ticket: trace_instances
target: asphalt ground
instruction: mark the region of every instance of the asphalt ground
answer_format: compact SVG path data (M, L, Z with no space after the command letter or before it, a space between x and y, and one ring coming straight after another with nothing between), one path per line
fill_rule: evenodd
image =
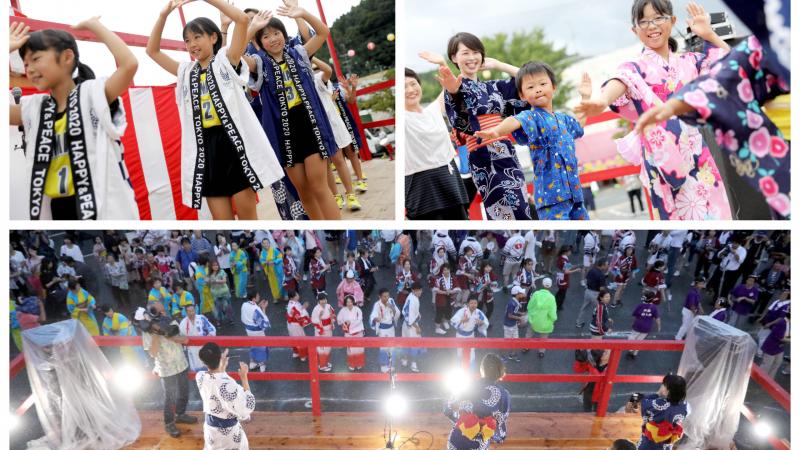
M541 412L583 412L579 383L505 383L512 397L512 411ZM382 411L382 403L388 391L388 382L321 382L322 411L360 412ZM310 411L309 383L301 381L252 382L251 387L257 400L257 410L278 411ZM689 269L683 267L671 286L672 304L661 304L662 331L651 333L648 339L673 339L681 323L681 308L694 272L693 262ZM540 359L535 350L521 356L521 362L507 362L508 373L538 373L571 374L575 352L550 350ZM580 273L572 276L563 311L559 311L552 338L589 338L588 325L579 330L574 324L584 293ZM660 375L677 370L681 354L677 352L643 352L634 360L622 357L618 370L619 374ZM400 382L397 388L408 398L411 411L439 412L448 394L440 383ZM751 382L746 401L749 407L773 423L779 436L789 436L789 415L756 384ZM631 313L641 298L640 273L624 291L622 308L610 309L615 331L630 331L632 322ZM78 268L86 280L85 287L100 302L117 303L92 257L87 257L85 265ZM419 367L422 372L442 373L457 363L454 349L431 349L419 357ZM291 348L271 348L267 371L279 372L307 372L307 364L291 358ZM651 384L619 384L614 386L609 407L612 411L622 408L633 392L656 392L659 386ZM161 385L155 380L144 384L134 398L138 409L160 409L162 404ZM42 434L32 408L24 418L24 426L11 435L12 449ZM434 338L434 314L430 290L425 288L421 298L422 336ZM495 308L488 337L503 337L502 317L509 294L502 291L495 294ZM366 319L380 287L392 288L394 284L394 267L383 267L376 274L376 289L363 310ZM31 393L24 371L11 382L10 403L14 409ZM268 313L272 327L268 335L287 336L283 305L269 304ZM334 348L331 357L334 372L347 372L345 348ZM271 297L263 272L257 271L249 275L262 296ZM366 372L379 372L378 349L366 349ZM637 232L637 258L642 269L647 257L645 246L646 231ZM243 326L238 322L218 328L217 335L245 336ZM189 413L198 414L202 406L196 387L190 382ZM309 313L315 303L310 284L301 282L301 301L309 301ZM430 258L427 254L416 254L414 258L416 269L425 276ZM749 448L749 426L744 419L740 428L739 449ZM327 292L333 296L340 279L337 270L327 275ZM243 362L249 359L248 348L232 348L229 353ZM575 244L575 231L561 232L558 243ZM147 292L132 284L130 297L145 302ZM790 376L779 373L775 378L784 389L790 391ZM495 273L501 273L497 254L490 257ZM85 255L92 253L89 239L80 242ZM117 361L118 353L113 349L104 349L110 360ZM575 265L582 265L582 254L573 254L571 262ZM233 307L237 317L242 301L234 299ZM755 335L757 325L748 325L745 329ZM56 249L60 247L61 234L55 233ZM478 349L477 360L490 350ZM706 298L703 306L708 312L710 299ZM313 336L313 327L306 327L306 333ZM132 318L132 311L122 311L127 317ZM333 334L340 337L343 333L337 328ZM211 239L216 232L210 231L205 233ZM383 255L377 254L374 259L378 263ZM408 371L397 363L398 371ZM12 344L11 358L16 354ZM447 336L455 335L451 328ZM368 329L367 336L375 335Z

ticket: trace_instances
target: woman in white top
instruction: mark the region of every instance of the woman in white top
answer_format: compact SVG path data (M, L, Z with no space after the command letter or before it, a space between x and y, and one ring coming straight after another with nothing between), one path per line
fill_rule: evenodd
M226 237L221 233L217 233L216 238L216 244L214 247L214 251L216 259L219 264L220 268L226 272L228 279L228 285L233 287L234 283L230 260L231 248L229 243L227 243Z
M468 220L465 207L469 202L465 188L454 160L455 152L443 117L440 103L436 101L424 108L420 104L422 90L418 75L411 69L405 68L406 149L405 190L406 201L405 205L408 218L414 220Z

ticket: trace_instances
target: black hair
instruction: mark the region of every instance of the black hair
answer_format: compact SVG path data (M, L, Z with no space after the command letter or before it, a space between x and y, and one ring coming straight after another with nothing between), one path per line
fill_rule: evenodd
M603 297L607 294L609 295L611 294L609 290L604 287L601 287L598 292L597 301L600 302L601 302Z
M493 265L490 262L486 261L481 265L481 272L483 272L487 266L491 267Z
M80 62L77 43L73 35L66 31L53 29L45 29L30 33L28 40L19 50L20 57L24 59L26 54L30 52L54 50L59 57L64 50L73 50L75 64L72 68L73 72L77 67L77 76L72 79L77 85L84 81L96 78L92 69L87 65Z
M183 237L181 240L181 245L187 243L191 244L191 240L186 237Z
M520 92L522 89L524 78L543 73L547 75L555 89L556 83L556 78L553 69L546 63L539 61L529 61L520 68L516 76L515 81L517 91Z
M572 251L572 246L570 245L562 245L559 250L558 255L559 253L559 256L566 254L568 252Z
M218 233L220 232L216 233L216 237L215 238L218 245L219 242L219 238L221 237L225 238L225 235L222 233Z
M467 48L474 51L478 51L481 55L481 64L484 64L485 52L485 48L479 37L467 32L459 32L449 39L447 47L448 57L451 62L455 63L453 60L453 56L457 53L459 44L463 44Z
M176 289L179 287L185 290L186 289L185 282L182 280L176 280L174 281L173 282L173 288Z
M668 374L663 379L662 383L666 388L668 392L667 399L672 405L677 404L685 400L686 394L686 380L681 376L673 374Z
M207 254L205 253L203 253L198 256L198 260L197 263L202 266L204 266L208 264L209 260L209 258Z
M348 295L345 296L343 300L344 305L346 306L347 304L348 299L352 301L352 302L355 307L355 299L353 295L348 294Z
M204 344L199 351L199 357L202 362L210 369L214 370L218 368L221 360L222 353L221 349L218 344L213 342L209 342Z
M528 263L532 263L533 261L533 259L529 258L524 258L522 262L522 267L525 267Z
M243 11L245 14L252 13L250 12L258 14L260 12L258 9L252 8L246 8Z
M106 313L113 309L112 306L107 303L105 303L100 306L100 308L101 312L105 314Z
M478 296L475 294L470 294L468 298L467 303L468 303L473 300L479 302Z
M287 296L287 298L291 299L299 296L298 292L296 291L288 291Z
M601 267L609 262L607 258L603 257L599 257L595 262L595 266L597 267Z
M317 294L317 299L318 301L323 299L327 300L328 298L326 292L322 291Z
M450 264L448 263L444 263L441 268L441 270L444 270L445 268L449 270L451 269Z
M271 17L268 22L267 25L257 31L256 32L254 37L256 42L260 45L262 37L266 31L270 28L276 29L280 31L284 37L285 40L288 44L289 36L285 26L281 20L275 17Z
M418 82L417 83L421 85L421 81L417 73L413 70L409 68L405 68L405 77L409 79L409 77L414 79Z
M670 0L634 0L631 10L631 18L633 26L638 26L638 21L644 17L644 10L649 4L657 13L672 17L673 15L673 7ZM671 51L677 51L677 41L670 36L668 40L668 45Z
M289 246L285 246L283 250L284 252L292 250L293 249Z
M248 288L246 293L247 297L247 299L256 299L254 298L258 295L258 291L255 287L252 287Z
M418 281L414 281L411 286L412 291L415 290L421 290L422 288L422 286L420 282Z
M378 292L378 295L381 296L385 293L389 293L389 291L388 289L384 287L385 288L380 288Z
M223 39L221 31L217 25L211 20L205 17L199 17L190 21L184 26L182 34L183 39L185 40L188 32L191 32L210 36L212 35L216 35L217 39L213 45L212 56L217 54L217 52L222 48Z
M490 380L491 382L495 382L505 376L506 372L505 366L500 357L495 354L489 353L482 358L481 365L481 371L484 379Z
M636 450L636 445L629 441L624 439L616 439L612 444L609 450Z
M657 260L653 265L653 269L659 269L667 265L666 264L663 260Z

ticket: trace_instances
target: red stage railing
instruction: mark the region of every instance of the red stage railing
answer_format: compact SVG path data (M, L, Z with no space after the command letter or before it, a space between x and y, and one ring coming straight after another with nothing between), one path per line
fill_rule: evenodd
M564 382L575 383L596 382L602 394L597 409L597 417L605 417L614 385L622 383L660 383L664 375L618 375L618 368L622 352L628 350L653 351L683 351L685 341L647 341L575 339L508 339L496 338L474 339L446 338L383 338L373 337L355 338L333 337L258 337L219 336L215 337L190 337L187 345L201 345L207 342L214 342L224 347L306 347L308 351L308 372L279 372L249 373L249 379L255 381L289 380L309 382L313 416L321 416L320 381L389 381L388 373L319 373L317 347L340 347L355 346L369 348L390 347L395 348L462 348L462 366L469 369L469 348L508 349L539 348L559 350L592 349L611 349L608 367L604 373L599 375L567 374L508 374L503 380L507 382ZM790 394L771 379L758 366L752 365L751 379L764 388L767 393L786 410L790 412ZM141 337L107 337L99 336L94 338L98 346L116 347L128 345L141 345ZM434 373L398 373L396 379L401 382L442 381L445 375ZM17 375L25 364L21 354L11 362L11 377ZM774 437L770 441L772 445L781 450L789 450L789 443ZM21 415L34 403L31 395L16 411ZM755 419L749 411L742 412L752 423ZM237 378L237 372L229 372L232 377Z

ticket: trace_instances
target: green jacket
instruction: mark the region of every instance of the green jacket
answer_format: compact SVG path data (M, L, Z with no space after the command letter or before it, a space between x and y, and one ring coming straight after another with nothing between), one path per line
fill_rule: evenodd
M556 307L556 303L554 295L546 289L540 289L532 294L527 306L528 320L533 331L537 333L552 333L554 327L554 323L557 319Z

